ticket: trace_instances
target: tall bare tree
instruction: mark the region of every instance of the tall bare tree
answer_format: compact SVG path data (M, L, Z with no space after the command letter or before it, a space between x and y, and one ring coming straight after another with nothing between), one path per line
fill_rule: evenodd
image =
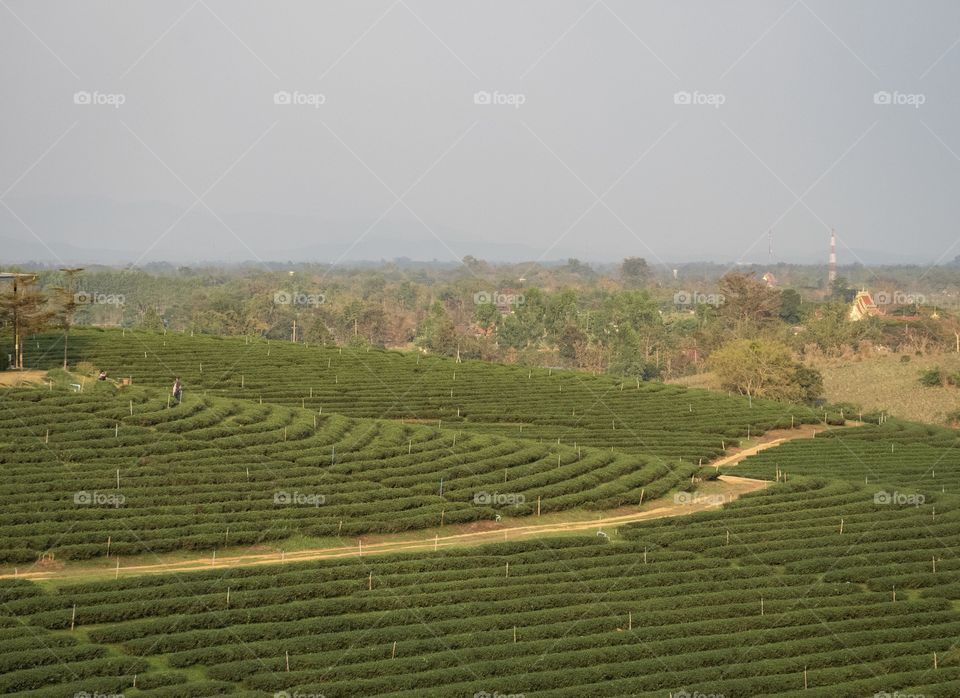
M48 301L44 293L38 288L36 275L14 275L12 288L0 294L0 317L9 322L13 329L14 347L14 356L13 369L24 369L24 356L23 345L25 337L40 332L48 325L54 314L48 307Z
M82 268L64 268L59 270L66 276L63 285L55 288L57 304L55 312L55 319L57 327L63 331L63 369L66 370L68 365L68 352L69 332L74 323L74 319L77 307L78 277L85 270Z

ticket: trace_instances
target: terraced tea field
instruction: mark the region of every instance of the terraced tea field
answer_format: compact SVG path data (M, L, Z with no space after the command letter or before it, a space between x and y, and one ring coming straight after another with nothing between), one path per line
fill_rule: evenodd
M0 691L36 691L60 681L49 695L96 689L142 695L230 695L321 694L325 696L448 696L493 693L553 696L610 696L725 695L865 696L881 692L947 697L960 691L960 657L955 646L960 620L953 603L960 593L960 561L947 552L960 542L960 520L953 510L930 517L930 507L878 505L861 485L806 480L744 498L720 511L628 527L618 542L596 537L502 544L423 555L404 555L112 580L65 586L46 592L27 582L3 582L4 611L29 627L36 638L55 637L67 667L49 673L50 654L27 650L17 667L0 676Z
M87 329L74 332L70 342L72 365L83 360L106 370L113 377L132 376L135 384L169 388L175 376L181 376L188 393L236 397L351 416L416 421L474 432L606 448L634 454L700 462L719 456L726 446L749 434L802 423L822 422L825 414L800 407L759 400L751 402L738 397L662 384L620 380L577 372L507 366L388 351L337 348L241 339ZM62 336L48 335L29 341L28 366L57 368L62 354ZM840 415L826 415L834 423Z
M67 559L191 550L204 551L283 540L298 534L319 538L402 531L507 516L525 516L574 508L609 509L658 497L679 486L688 486L697 465L600 449L534 442L384 420L357 419L291 407L222 398L189 396L181 406L168 407L167 397L155 390L133 389L121 394L102 383L82 393L19 389L5 391L0 412L0 563L30 563L41 554Z
M956 431L898 422L832 430L762 450L723 471L770 480L771 487L695 514L620 525L572 535L407 553L372 554L351 546L356 536L483 521L542 513L609 509L672 494L685 500L711 496L707 460L763 430L824 420L823 413L724 395L564 372L489 365L383 352L85 330L77 333L75 357L135 378L133 388L89 382L79 394L59 387L2 389L0 401L0 557L8 568L31 569L43 555L44 581L0 578L0 694L37 696L452 696L843 697L911 695L944 698L960 695L960 498ZM118 556L234 550L294 538L352 542L337 559L219 567L198 571L129 576L83 565ZM168 382L179 373L188 387L183 405L168 405ZM57 344L34 339L34 365Z

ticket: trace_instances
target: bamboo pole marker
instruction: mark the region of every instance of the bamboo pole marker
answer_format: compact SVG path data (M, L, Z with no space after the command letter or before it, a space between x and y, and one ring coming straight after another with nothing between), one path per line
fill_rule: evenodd
M805 666L803 674L804 689L807 690L808 688L808 682L807 667Z
M212 555L211 566L215 566L216 560L216 550L214 549L212 553Z
M647 564L647 548L644 548L643 559L644 564Z
M285 651L286 672L290 672L289 652Z
M435 541L434 550L435 552L438 548L438 541L439 537L437 533L435 536Z
M936 574L936 559L935 554L932 558L932 563L933 573Z
M935 651L933 654L933 665L935 670L939 669L938 668L938 661L937 654Z
M120 561L119 556L116 561L115 578L116 580L119 576L120 564Z
M117 422L115 425L115 438L119 438L118 437L119 424Z
M509 574L509 562L506 562L506 566L505 575L507 577L511 576Z
M119 467L116 471L116 489L119 490L120 488L120 471Z
M343 521L341 519L339 522L337 534L338 538L341 534Z
M760 598L761 614L762 617L765 613L764 604L764 599L762 595Z
M132 417L133 414L133 403L132 398L129 402L129 412Z
M645 492L645 488L642 488L639 500L639 504L638 505L642 506L644 496Z
M516 643L517 643L517 627L515 626L513 626L513 642Z
M226 598L226 605L229 609L230 601L230 594L231 590L229 586L227 587Z
M46 431L45 441L48 445L49 441L49 427Z
M372 590L372 570L369 574L368 579L368 590Z
M628 630L632 632L632 612L628 612Z
M391 655L391 659L395 659L396 655L396 653L397 641L393 641Z
M541 498L542 497L538 496L537 503L537 516L541 516Z
M842 517L840 521L839 533L842 535L843 533L844 524L844 520Z
M70 627L70 631L73 631L75 626L76 610L76 604L73 604L73 606Z
M726 545L729 545L730 541L730 534L729 530L726 530Z

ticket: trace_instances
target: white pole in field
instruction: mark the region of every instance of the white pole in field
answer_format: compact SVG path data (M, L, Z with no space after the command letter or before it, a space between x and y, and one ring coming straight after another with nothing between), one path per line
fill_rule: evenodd
M75 626L76 610L76 604L73 604L72 617L71 616L70 630L73 631Z

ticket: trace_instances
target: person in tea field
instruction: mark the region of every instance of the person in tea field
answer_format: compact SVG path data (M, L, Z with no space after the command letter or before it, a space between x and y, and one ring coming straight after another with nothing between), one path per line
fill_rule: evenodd
M179 376L177 376L173 385L172 392L172 396L177 401L177 405L182 403L182 386L181 381Z
M101 369L98 376L98 381L106 381L107 379L107 375L106 371Z

